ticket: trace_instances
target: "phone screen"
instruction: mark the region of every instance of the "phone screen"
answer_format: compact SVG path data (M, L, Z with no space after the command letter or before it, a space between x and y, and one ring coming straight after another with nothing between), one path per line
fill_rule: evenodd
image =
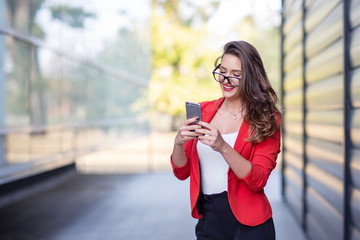
M201 107L199 103L187 102L186 103L186 115L187 119L195 117L199 117L200 121L202 121Z

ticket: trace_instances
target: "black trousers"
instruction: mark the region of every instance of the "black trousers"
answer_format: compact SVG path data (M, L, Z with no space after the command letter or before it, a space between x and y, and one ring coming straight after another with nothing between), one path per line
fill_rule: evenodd
M231 211L227 196L227 192L216 194L203 196L201 202L201 206L203 214L203 218L199 219L195 229L197 240L275 240L275 230L272 218L271 218L264 223L257 226L252 227L241 224L235 217Z

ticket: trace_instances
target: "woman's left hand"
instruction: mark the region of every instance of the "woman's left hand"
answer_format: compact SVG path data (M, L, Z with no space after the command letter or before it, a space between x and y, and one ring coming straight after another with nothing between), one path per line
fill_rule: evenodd
M200 142L211 147L214 150L219 152L223 149L226 144L219 131L219 130L210 124L205 122L199 121L198 124L204 128L198 129L196 129L196 132L199 133L204 134L198 137L198 138Z

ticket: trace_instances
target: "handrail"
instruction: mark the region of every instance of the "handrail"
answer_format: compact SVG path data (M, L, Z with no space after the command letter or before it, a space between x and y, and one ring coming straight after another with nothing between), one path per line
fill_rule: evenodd
M116 77L127 79L128 81L137 85L141 87L147 88L149 84L147 80L133 75L127 72L109 67L90 60L77 57L73 55L56 49L48 45L41 40L35 37L31 36L27 36L16 30L15 29L2 26L0 26L0 34L4 34L4 35L13 37L13 38L34 46L37 47L41 47L45 48L49 50L55 54L61 57L67 58L69 60L79 63L84 66L88 66L96 69L102 72L107 73Z
M70 128L77 129L93 127L107 127L123 125L128 124L134 124L134 121L138 122L142 122L141 121L137 121L132 118L122 118L124 119L110 120L106 120L98 121L83 123L58 124L57 125L37 126L32 126L13 128L0 128L0 136L2 135L6 135L12 133L38 133L48 131L53 131L65 129Z

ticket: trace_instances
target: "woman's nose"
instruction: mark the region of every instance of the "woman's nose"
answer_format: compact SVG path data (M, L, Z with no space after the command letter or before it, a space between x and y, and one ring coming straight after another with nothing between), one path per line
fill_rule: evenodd
M229 77L225 76L224 77L224 82L227 81L229 85L230 84L231 84Z

